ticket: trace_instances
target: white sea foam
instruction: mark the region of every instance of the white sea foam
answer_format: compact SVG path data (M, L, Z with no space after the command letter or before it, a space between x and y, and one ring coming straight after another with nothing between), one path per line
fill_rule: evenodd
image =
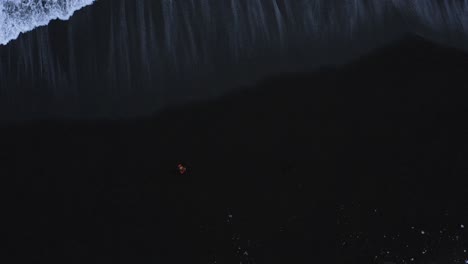
M0 45L4 45L18 37L20 33L30 31L37 27L47 25L52 20L57 19L66 20L70 18L76 10L78 10L85 6L92 4L95 0L0 0Z
M250 36L239 34L238 30L249 31L257 38L262 36L268 40L275 36L283 41L289 36L285 32L289 27L297 29L301 24L305 30L305 34L322 35L328 32L352 33L367 25L375 23L381 23L386 14L397 12L399 16L413 23L415 20L435 31L442 32L449 30L468 35L468 0L448 0L444 1L430 0L375 0L371 1L359 0L250 0L246 1L234 0L229 1L225 0L159 0L162 4L162 14L164 23L165 39L167 47L173 47L179 31L175 31L175 27L187 25L184 31L193 33L192 24L182 23L177 23L178 19L186 21L192 17L196 20L193 24L202 26L216 21L216 27L237 27L227 33L232 40L230 44L234 50L243 48L246 44L241 42ZM0 45L5 44L12 40L17 38L19 34L47 24L54 19L68 20L75 11L92 4L95 0L0 0ZM203 13L199 16L192 16L200 6ZM138 2L146 2L143 0L132 0ZM273 32L266 32L273 28ZM257 33L264 34L258 37ZM211 10L216 9L216 13Z

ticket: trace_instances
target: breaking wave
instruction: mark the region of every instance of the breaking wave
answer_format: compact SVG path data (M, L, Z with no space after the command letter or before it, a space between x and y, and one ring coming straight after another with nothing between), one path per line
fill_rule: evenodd
M76 10L78 10L85 6L92 4L95 0L0 0L0 44L4 45L18 37L20 33L30 31L37 27L47 25L52 20L57 19L66 20L70 18Z
M468 50L468 0L213 0L0 0L0 45L10 42L0 48L0 120L7 118L13 112L15 117L62 116L97 117L110 118L148 114L172 105L221 95L272 74L288 71L310 71L321 67L341 64L408 34L416 34L434 41ZM66 23L53 23L46 27L38 27L58 18L69 19ZM93 6L78 12L70 18L73 12L94 2Z

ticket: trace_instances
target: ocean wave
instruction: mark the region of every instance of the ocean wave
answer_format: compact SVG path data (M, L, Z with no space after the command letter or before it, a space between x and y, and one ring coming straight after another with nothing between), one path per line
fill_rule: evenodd
M85 6L92 4L95 0L0 0L0 45L4 45L18 37L22 33L33 30L35 28L46 25L52 20L57 19L66 20L70 18L76 10L78 10Z
M0 120L11 113L17 116L45 116L49 115L103 117L113 118L148 114L172 105L215 97L279 72L310 71L323 67L332 67L349 61L408 34L415 34L439 43L468 50L468 0L227 0L99 0L99 4L78 12L67 23L53 23L24 34L0 49ZM16 38L17 34L47 23L53 18L68 18L77 9L93 2L92 0L41 0L0 0L0 44Z

